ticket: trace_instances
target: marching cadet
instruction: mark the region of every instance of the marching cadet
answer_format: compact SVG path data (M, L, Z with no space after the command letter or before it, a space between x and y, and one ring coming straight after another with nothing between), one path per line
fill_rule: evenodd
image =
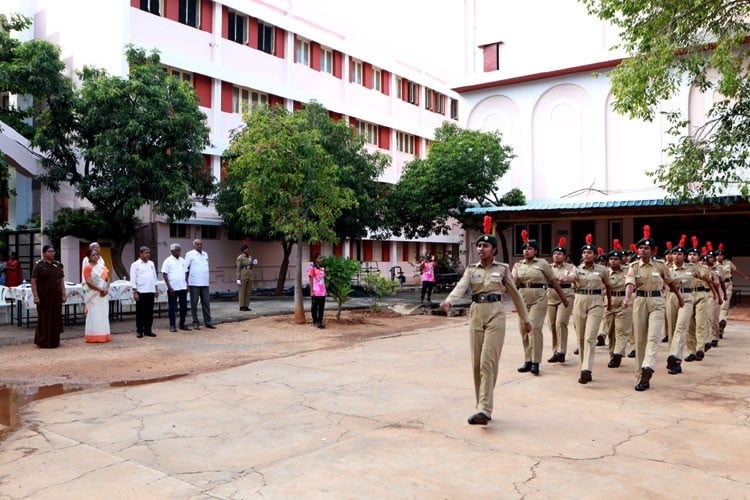
M626 287L626 272L621 264L624 251L618 239L614 239L613 248L608 254L608 279L612 304L611 308L604 312L605 331L608 337L610 360L607 368L618 368L625 353L629 339L632 334L632 308L628 308L623 305Z
M636 348L636 363L638 382L635 387L635 391L644 391L650 388L650 380L654 372L654 367L660 343L665 311L665 301L661 291L662 283L666 284L675 294L680 307L684 304L682 297L672 279L671 273L664 263L651 259L652 249L656 246L655 241L651 236L650 226L645 224L643 236L637 243L640 258L631 264L626 276L626 294L623 304L626 308L632 301L633 307L633 326Z
M539 375L539 366L542 357L543 341L542 330L547 306L546 293L547 288L551 286L557 293L566 308L570 305L555 276L550 265L546 260L537 257L538 247L537 240L529 239L527 231L523 229L522 233L524 258L515 264L512 271L512 277L523 299L527 309L532 328L531 333L525 333L521 324L519 329L521 333L524 350L525 360L524 365L518 368L518 372L530 372L535 375Z
M576 269L576 297L573 309L573 320L578 339L580 375L578 382L585 385L592 380L592 373L598 333L604 311L604 305L602 299L602 288L606 290L607 304L607 310L611 309L611 300L610 287L607 278L608 268L595 263L596 249L592 242L592 234L587 234L585 239L586 243L581 247L582 262Z
M676 319L677 311L675 308L674 312L674 316L669 315L671 311L669 306L670 302L670 295L668 292L669 289L665 287L663 290L665 293L665 302L666 306L665 311L665 320L663 330L663 334L662 343L670 343ZM666 244L667 249L664 255L664 262L671 271L673 267L674 258L672 254L673 250L673 245L671 241L667 241Z
M716 293L713 281L709 279L709 282L696 284L694 281L693 294L693 310L686 340L688 355L685 359L686 362L699 361L703 361L705 354L705 345L707 341L710 348L710 304L709 299ZM701 251L699 248L699 239L695 236L691 236L692 247L687 250L688 261L698 267L701 267Z
M468 418L469 425L486 425L491 420L493 407L493 396L505 334L505 311L501 301L503 292L507 292L514 304L522 327L521 331L530 332L532 328L522 298L516 289L507 264L496 262L494 258L497 252L497 239L491 234L491 216L484 216L484 234L477 239L476 246L479 262L467 267L461 279L445 300L440 304L440 308L447 313L451 305L463 297L467 289L471 289L472 301L469 311L470 342L477 412Z
M552 334L553 354L547 361L551 363L564 363L567 350L567 345L569 322L573 308L574 292L572 283L575 279L575 265L566 262L567 252L565 247L566 237L560 237L557 247L552 250L552 262L551 267L554 275L558 280L563 291L568 301L568 306L565 307L554 289L547 289L547 319Z
M672 271L675 283L683 298L684 305L679 307L676 297L671 293L667 300L667 317L674 317L674 330L671 334L669 354L667 361L667 369L669 374L677 374L682 373L682 357L694 309L694 293L697 288L704 287L704 283L713 289L710 274L702 267L689 262L685 262L686 245L686 235L682 235L678 246L672 249L673 260Z
M596 346L604 346L606 336L605 329L604 314L602 320L597 330L598 332L596 342ZM597 247L597 254L595 259L595 263L607 267L608 265L608 258L604 255L604 251L602 247Z
M711 340L709 342L711 346L706 349L706 353L712 347L718 347L719 338L719 322L720 310L723 302L727 300L727 294L725 284L722 277L723 273L721 267L716 264L713 249L712 243L707 241L703 262L711 272L712 280L718 292L720 287L721 291L717 296L712 297L710 312ZM723 300L721 297L723 292Z
M729 298L723 302L720 312L719 331L719 337L723 339L723 335L728 319L728 312L733 292L733 275L735 272L739 274L745 279L750 279L747 275L735 266L735 265L726 255L723 243L719 243L718 248L715 253L716 261L721 268L722 272L722 278L726 288L726 296Z

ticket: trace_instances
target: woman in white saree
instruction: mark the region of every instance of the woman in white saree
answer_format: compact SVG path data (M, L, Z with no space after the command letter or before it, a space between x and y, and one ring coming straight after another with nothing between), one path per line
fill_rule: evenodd
M89 262L84 267L83 272L85 283L85 310L86 314L85 339L86 343L102 343L111 341L109 319L109 299L108 295L109 283L109 273L107 267L103 263L96 249L90 249L88 253Z

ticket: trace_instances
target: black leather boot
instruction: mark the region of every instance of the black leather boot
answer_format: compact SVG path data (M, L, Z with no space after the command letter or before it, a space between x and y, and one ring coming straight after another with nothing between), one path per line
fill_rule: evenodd
M522 373L529 372L531 369L532 363L528 361L522 365L522 366L517 369L517 371Z

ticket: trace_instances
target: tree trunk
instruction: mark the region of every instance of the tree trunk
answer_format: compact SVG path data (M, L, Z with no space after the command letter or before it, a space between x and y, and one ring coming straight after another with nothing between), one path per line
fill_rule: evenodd
M276 296L281 296L283 292L283 289L287 272L288 272L289 263L289 259L293 245L293 243L289 242L283 242L281 243L283 250L283 257L281 265L279 271L276 288L274 294Z
M304 310L302 291L302 239L300 238L297 243L296 261L297 267L295 275L294 306L294 322L297 324L305 324L306 320Z
M112 265L118 279L129 279L128 272L128 268L126 268L122 261L122 254L125 243L117 241L112 241L111 251L112 259Z

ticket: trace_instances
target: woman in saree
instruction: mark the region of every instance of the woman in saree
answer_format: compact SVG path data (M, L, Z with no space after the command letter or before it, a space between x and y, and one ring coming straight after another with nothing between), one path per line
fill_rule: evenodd
M88 253L88 262L84 267L83 272L85 283L85 310L86 314L85 339L86 343L102 343L111 341L109 319L109 299L108 295L109 283L109 271L100 258L98 250L91 248Z

